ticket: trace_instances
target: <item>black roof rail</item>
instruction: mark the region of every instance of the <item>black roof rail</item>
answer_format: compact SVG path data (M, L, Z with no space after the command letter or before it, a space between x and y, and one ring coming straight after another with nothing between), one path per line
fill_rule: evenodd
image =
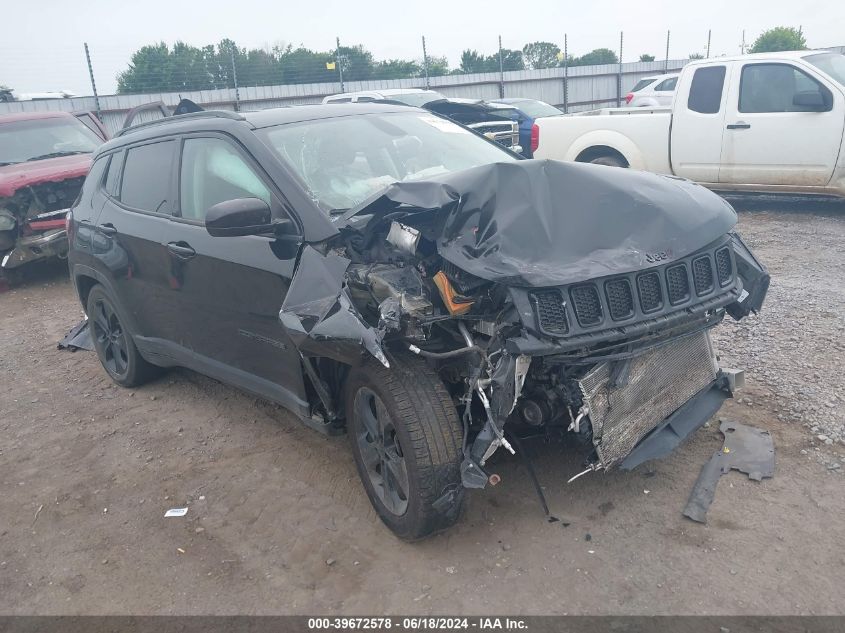
M169 116L124 127L115 134L115 138L121 136L126 133L135 131L142 128L151 127L167 123L189 119L216 118L223 118L242 121L246 120L242 114L235 112L223 110L208 110L203 111Z

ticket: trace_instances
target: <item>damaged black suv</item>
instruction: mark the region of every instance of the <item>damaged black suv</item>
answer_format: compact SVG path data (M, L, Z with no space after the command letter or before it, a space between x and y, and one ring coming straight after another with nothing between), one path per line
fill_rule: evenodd
M770 277L733 230L737 217L728 203L700 186L680 179L591 165L522 159L462 127L425 111L396 105L297 106L251 113L197 112L131 127L99 149L80 198L69 216L70 274L86 311L97 354L109 375L122 386L139 385L165 366L185 366L286 406L307 425L329 434L347 431L366 492L382 520L401 538L417 539L456 522L465 491L499 480L488 460L500 446L512 453L526 436L566 436L583 451L584 471L629 468L667 453L715 413L741 374L720 368L708 332L728 314L737 320L761 308Z

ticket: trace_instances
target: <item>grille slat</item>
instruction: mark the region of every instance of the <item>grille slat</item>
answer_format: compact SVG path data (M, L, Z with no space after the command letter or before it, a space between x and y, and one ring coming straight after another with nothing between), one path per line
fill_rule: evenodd
M703 295L713 290L714 286L714 278L713 269L709 257L703 256L694 259L692 263L693 277L693 282L697 296Z
M621 320L633 316L634 312L634 305L633 296L630 284L627 279L615 279L605 283L605 290L609 312L612 320Z
M645 313L653 312L661 308L663 304L663 299L659 275L656 271L640 275L637 279L638 290L641 309Z
M730 282L733 276L733 267L728 247L723 247L717 251L715 255L717 272L718 279L720 286L725 286Z
M566 316L565 302L560 292L556 290L533 293L531 296L536 306L540 329L550 334L557 334L562 335L568 333L568 322Z
M666 269L666 276L668 297L670 304L675 305L682 303L690 298L690 288L686 265L679 264Z
M579 323L583 327L587 327L597 325L603 320L603 316L601 304L597 288L592 283L573 287L570 291L574 310Z

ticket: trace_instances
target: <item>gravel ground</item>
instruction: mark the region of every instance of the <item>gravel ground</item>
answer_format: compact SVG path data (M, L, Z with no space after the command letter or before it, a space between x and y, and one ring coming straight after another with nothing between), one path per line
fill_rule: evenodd
M839 458L845 456L845 311L845 205L831 202L804 202L805 213L789 213L789 203L774 204L776 211L758 209L762 206L772 206L768 201L747 202L733 201L741 209L740 232L769 270L773 279L764 307L759 316L736 323L729 317L717 331L716 341L727 363L744 368L765 390L760 398L739 397L737 402L748 407L766 405L780 420L803 425L812 432L816 456L833 469L842 469Z
M546 522L522 462L500 451L492 462L503 481L497 487L469 493L462 521L451 530L412 546L397 540L377 521L359 482L346 437L327 438L307 429L279 408L186 370L175 370L136 391L118 388L107 378L93 353L56 351L56 342L82 315L62 266L35 270L26 285L0 295L0 571L0 614L590 614L845 614L842 591L845 574L845 488L840 464L843 455L842 376L845 208L803 203L775 208L769 203L748 204L738 227L773 273L772 290L762 313L734 326L728 319L716 334L725 365L747 368L747 386L739 400L726 402L719 416L771 431L776 447L776 474L758 483L737 472L723 476L705 526L689 521L681 513L701 467L723 443L716 422L711 422L669 457L629 472L594 473L567 486L566 480L582 468L578 458L558 444L530 446L556 523ZM188 506L185 518L163 518L166 509Z

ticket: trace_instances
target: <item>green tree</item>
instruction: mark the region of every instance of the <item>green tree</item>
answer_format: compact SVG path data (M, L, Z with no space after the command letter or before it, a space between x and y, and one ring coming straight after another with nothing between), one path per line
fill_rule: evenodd
M568 65L575 66L598 65L609 64L615 64L619 62L618 58L615 52L607 48L599 48L591 51L582 56L573 58Z
M398 59L394 59L375 62L372 75L372 79L394 79L410 77L418 77L422 71L418 62Z
M466 49L462 52L459 66L461 71L464 73L479 73L487 71L486 60L484 55L475 50Z
M640 63L641 62L651 62L655 61L655 56L648 54L641 54L639 58Z
M428 56L428 74L430 77L437 76L441 76L450 74L448 58L444 56Z
M773 52L797 50L803 50L807 48L806 41L801 31L792 27L775 27L764 32L756 39L749 51L751 53Z
M502 54L503 70L506 71L525 70L525 64L522 51L509 49L502 49ZM498 54L494 54L494 58L496 58L498 69Z
M499 52L486 56L475 50L465 49L462 54L459 69L461 73L499 72L500 68ZM518 50L502 49L501 53L502 57L501 64L502 70L506 71L517 70L523 70L525 66L523 60L522 52Z
M525 44L522 50L522 55L525 65L532 69L551 68L558 65L558 56L561 52L559 47L555 43L541 41Z
M701 53L696 52L689 54L688 59L691 60L697 60L704 59L704 55Z

